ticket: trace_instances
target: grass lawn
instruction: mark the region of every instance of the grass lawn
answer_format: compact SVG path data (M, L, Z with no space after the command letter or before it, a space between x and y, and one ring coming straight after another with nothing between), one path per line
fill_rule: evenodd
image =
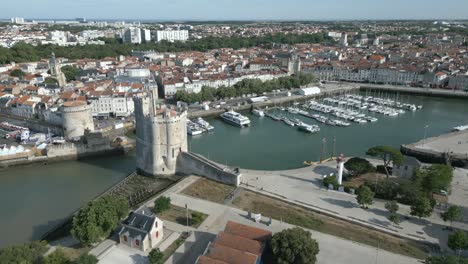
M227 185L206 179L207 178L199 178L196 182L192 184L182 191L183 194L197 198L223 204L225 200L228 196L235 188L234 186Z
M185 208L173 205L172 204L170 209L162 213L156 215L161 219L177 223L181 225L186 225L187 223L187 213ZM189 215L189 225L195 228L198 228L202 222L206 219L207 215L197 211L192 210L191 211L189 207L188 217ZM197 220L193 221L193 214L197 214L199 215Z
M349 240L368 245L399 254L421 259L425 259L428 255L428 248L421 244L408 240L399 238L338 219L313 212L299 206L295 206L282 201L248 191L242 190L233 202L234 206L240 209L251 212L260 213L264 216L313 230L343 238Z

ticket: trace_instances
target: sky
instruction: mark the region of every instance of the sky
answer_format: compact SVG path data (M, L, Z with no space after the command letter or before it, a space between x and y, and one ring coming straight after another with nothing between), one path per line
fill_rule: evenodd
M388 19L468 19L468 0L325 0L20 0L12 1L2 0L0 7L0 17L6 19L11 17L65 19L72 19L78 17L84 17L89 19L165 20L345 20Z

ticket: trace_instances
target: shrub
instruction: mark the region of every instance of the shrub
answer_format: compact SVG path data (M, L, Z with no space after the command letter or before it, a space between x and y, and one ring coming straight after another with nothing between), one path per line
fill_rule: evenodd
M157 214L169 210L171 206L171 201L169 197L165 197L163 196L158 198L157 198L154 203L154 205L153 212Z
M336 176L330 176L328 177L327 177L323 179L323 183L326 188L328 188L329 184L332 184L334 189L338 189L339 185L336 179Z

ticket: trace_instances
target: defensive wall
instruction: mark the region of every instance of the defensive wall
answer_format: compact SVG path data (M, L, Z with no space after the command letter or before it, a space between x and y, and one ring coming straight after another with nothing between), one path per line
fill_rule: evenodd
M189 152L181 152L178 158L177 165L177 172L188 175L192 174L200 176L219 182L230 185L239 186L241 182L242 176L239 169L235 169L225 166L216 163L206 158L201 155Z

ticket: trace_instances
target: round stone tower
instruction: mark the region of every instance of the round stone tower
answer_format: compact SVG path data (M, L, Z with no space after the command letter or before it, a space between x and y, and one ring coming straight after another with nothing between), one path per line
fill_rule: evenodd
M85 134L85 130L94 131L94 124L91 112L91 106L84 101L70 101L63 104L61 109L62 115L62 125L64 130L64 134L65 138L70 139L75 139L80 137Z
M154 176L155 175L175 175L177 159L180 153L187 151L187 132L186 128L187 114L186 110L171 108L164 105L157 105L151 96L144 98L134 98L135 108L136 134L136 141L137 169L141 174Z

